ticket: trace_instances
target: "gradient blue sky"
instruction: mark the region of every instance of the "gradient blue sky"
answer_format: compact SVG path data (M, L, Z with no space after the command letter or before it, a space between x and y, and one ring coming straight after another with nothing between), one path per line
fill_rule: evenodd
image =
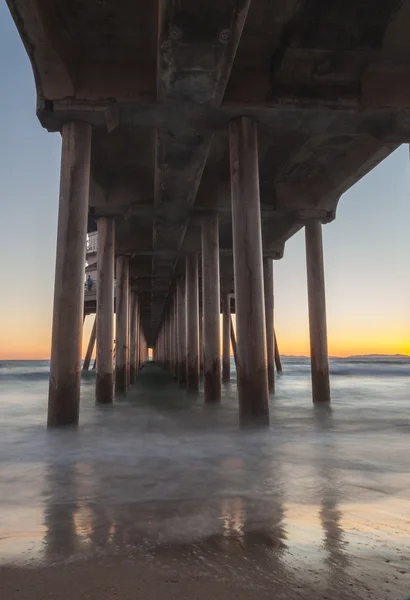
M0 237L0 358L49 357L55 253L61 138L58 134L48 134L40 125L35 115L35 88L30 64L5 4L0 3L0 184L1 188ZM410 169L407 145L403 146L369 175L342 197L335 222L324 227L324 241L330 354L343 354L381 352L386 353L410 353L410 242ZM308 354L308 329L304 237L302 231L288 242L284 259L275 263L276 327L281 351L285 353Z

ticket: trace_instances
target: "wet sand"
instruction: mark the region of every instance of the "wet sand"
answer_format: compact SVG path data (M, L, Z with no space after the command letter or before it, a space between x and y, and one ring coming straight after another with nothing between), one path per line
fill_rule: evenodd
M3 598L10 600L42 600L49 598L64 600L110 600L114 599L129 600L140 598L177 600L182 599L207 599L211 598L227 600L242 598L254 599L283 598L318 598L313 589L309 591L294 588L288 589L275 587L274 592L260 588L256 579L254 587L242 585L240 581L217 580L211 577L184 573L170 569L161 569L139 564L129 561L95 561L83 563L71 564L65 567L51 567L36 571L6 569L0 570L0 590Z
M229 600L239 598L253 599L322 600L384 599L389 600L404 598L408 589L409 575L405 576L394 564L375 558L355 559L355 566L350 565L348 578L342 566L337 563L330 565L327 573L315 570L313 562L294 560L292 568L287 571L277 566L264 564L259 552L249 551L238 543L242 557L236 557L224 552L215 552L211 562L195 550L187 548L181 556L180 549L169 547L166 553L168 558L133 554L126 556L105 557L32 567L6 566L0 568L0 597L9 600L43 600L47 598L62 600L97 600L114 599L133 600L137 598L161 599L165 598L205 600L211 598Z
M285 380L278 382L278 392L271 406L272 426L265 432L238 432L235 386L225 386L223 406L205 409L202 396L189 400L167 376L148 368L129 397L112 407L95 408L93 398L93 379L83 381L83 409L81 429L46 433L33 416L22 428L3 425L0 479L0 596L1 600L171 598L221 598L334 600L353 599L401 600L410 594L410 539L409 406L398 401L387 412L373 394L388 383L361 382L360 391L346 391L352 380L334 380L333 408L317 409L307 402L305 379L294 380L288 392Z

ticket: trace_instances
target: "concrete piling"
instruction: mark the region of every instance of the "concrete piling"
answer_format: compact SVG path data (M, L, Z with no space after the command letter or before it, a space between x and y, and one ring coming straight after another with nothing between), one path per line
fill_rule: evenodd
M120 393L126 393L129 381L129 285L129 258L126 256L118 256L116 262L116 356L115 381L116 391Z
M138 338L138 346L137 350L138 354L138 370L140 369L146 360L146 342L144 332L141 326L140 316L140 312L139 311L139 315Z
M222 379L225 383L230 381L230 346L231 344L230 339L231 335L230 314L230 294L224 294L223 298L222 307L223 314L222 323Z
M138 308L138 297L137 292L133 291L130 294L130 348L129 352L130 356L130 384L134 384L136 380L137 371L138 367L137 350L137 330Z
M99 218L97 222L98 234L97 261L97 313L96 317L97 331L97 341L96 360L97 364L96 383L96 403L101 404L113 403L113 349L114 327L114 267L115 235L115 225L114 218Z
M164 323L164 366L167 371L169 368L169 355L170 351L169 346L170 346L169 341L170 334L169 327L169 319L168 314L165 314Z
M220 347L220 284L219 261L219 224L218 213L214 212L203 218L202 225L202 296L204 371L204 388L205 402L218 402L221 398L221 370Z
M322 234L322 223L318 220L311 220L306 223L305 230L307 274L309 312L310 343L311 355L312 398L314 402L330 402L330 390L328 357L326 311L325 289Z
M173 298L172 313L173 335L173 375L176 380L178 380L179 370L179 357L178 334L178 316L177 295L177 291L175 290Z
M146 339L143 331L140 328L140 365L142 366L148 359L148 347Z
M202 375L204 370L204 329L203 308L203 304L201 304L201 296L200 298L201 290L201 286L199 289L199 334L198 332L199 338L199 363L200 375Z
M232 316L230 316L230 336L233 353L235 362L236 369L237 369L238 361L238 357L236 339L235 330L233 324Z
M185 294L186 290L185 281L185 277L180 277L177 283L177 302L178 324L178 382L183 385L186 383L186 310L186 298Z
M174 320L173 305L171 304L169 311L169 319L170 341L170 373L174 376L175 364L175 335Z
M274 332L274 342L275 358L275 362L276 370L278 373L282 373L283 369L282 368L281 359L280 355L279 348L275 331Z
M186 256L186 303L187 325L187 392L197 392L199 389L199 302L198 279L198 260L196 254Z
M233 248L236 309L237 375L241 426L251 423L265 425L269 423L268 390L266 352L266 333L262 253L262 239L259 188L257 131L255 121L249 117L240 117L229 122L229 131Z
M269 392L275 392L275 366L274 325L274 293L273 270L273 260L270 258L264 258L263 262L264 278L265 309L266 327L266 337L267 359L268 382Z
M82 370L88 372L89 368L96 339L96 317L95 317L92 329L90 336L89 342L83 364Z
M135 377L137 377L140 369L139 351L140 337L141 329L140 302L137 294L136 309L136 320L135 343Z
M136 333L136 355L137 369L138 373L141 368L143 360L143 346L142 348L143 340L143 334L142 329L139 322L138 327Z
M87 228L87 217L89 193L91 141L91 125L83 122L67 122L62 127L62 149L55 280L48 406L48 426L77 425L79 415L82 324L84 309L84 262Z

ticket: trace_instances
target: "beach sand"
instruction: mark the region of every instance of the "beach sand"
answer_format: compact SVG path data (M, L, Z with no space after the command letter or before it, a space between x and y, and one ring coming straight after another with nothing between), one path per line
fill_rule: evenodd
M148 559L142 556L124 557L103 557L38 567L5 566L0 568L0 597L5 600L133 600L140 598L155 600L206 600L210 598L228 600L238 599L335 600L371 599L386 600L402 599L409 588L410 575L399 572L391 562L376 560L357 560L348 577L335 564L331 572L324 573L310 569L303 564L295 562L293 573L273 568L271 572L264 572L246 551L241 561L221 555L212 566L198 564L198 560L189 561L180 558L173 548L173 558L169 560Z

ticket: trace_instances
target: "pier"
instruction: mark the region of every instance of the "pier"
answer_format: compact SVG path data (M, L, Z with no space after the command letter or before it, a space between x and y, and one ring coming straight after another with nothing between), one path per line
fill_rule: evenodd
M403 143L409 142L410 0L379 0L373 9L365 0L337 4L318 0L285 3L274 0L141 1L137 0L86 2L6 0L32 64L37 91L37 115L43 127L62 137L62 147L48 415L48 426L77 425L79 417L82 325L84 314L96 313L96 403L109 405L117 394L125 395L138 378L139 367L151 357L193 395L198 391L202 364L205 403L220 403L222 382L229 380L230 338L234 342L240 423L244 426L269 424L268 398L275 388L274 364L281 365L274 332L274 261L282 259L288 239L305 227L313 403L330 403L322 226L334 220L341 195ZM93 222L98 233L95 290L85 292L84 265L87 231ZM114 366L114 317L116 347Z

